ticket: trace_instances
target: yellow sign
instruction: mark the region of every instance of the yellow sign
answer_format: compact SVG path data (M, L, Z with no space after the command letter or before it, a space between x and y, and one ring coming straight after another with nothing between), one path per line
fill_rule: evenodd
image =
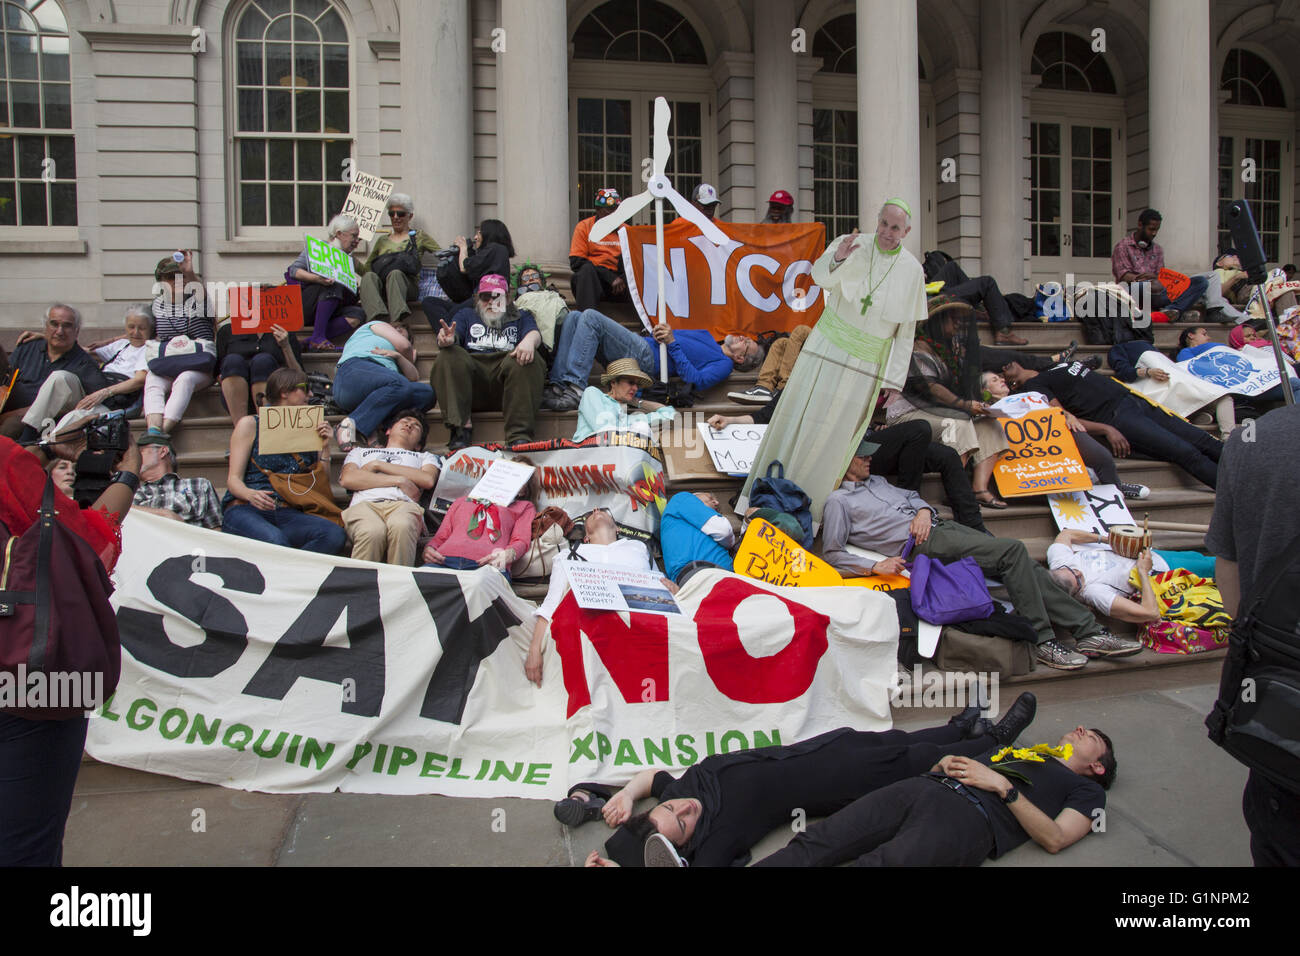
M1003 497L1038 495L1090 489L1093 485L1060 408L1033 412L1020 418L999 418L1010 447L996 465L994 472L998 487Z
M860 586L882 591L910 585L908 579L898 575L873 575L846 579L826 561L812 554L772 524L761 519L753 519L734 557L733 566L735 572L777 585L807 587L822 587L847 585Z

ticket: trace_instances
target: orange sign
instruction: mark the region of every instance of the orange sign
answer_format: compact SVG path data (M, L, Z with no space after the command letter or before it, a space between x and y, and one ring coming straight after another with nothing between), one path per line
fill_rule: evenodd
M259 334L271 331L272 325L278 325L288 332L298 331L304 327L304 320L301 287L295 284L286 284L257 290L234 288L229 289L229 310L233 334Z
M879 591L910 587L909 579L900 575L871 575L846 579L826 561L810 553L775 526L761 519L753 519L733 559L734 572L771 583L784 586L821 587L848 585L865 587Z
M718 339L733 332L753 337L765 330L791 331L800 324L813 325L824 307L821 290L810 281L811 265L824 250L825 232L822 224L750 224L716 223L730 240L725 246L715 246L690 222L679 217L664 228L667 322L677 329L707 329ZM653 226L625 227L624 260L630 293L640 315L652 325L657 321L659 297L655 230Z
M998 487L1003 497L1038 495L1089 489L1092 484L1060 407L1037 411L1020 418L1005 418L999 419L1011 447L996 464L994 472Z
M1170 299L1176 299L1183 294L1190 285L1191 280L1188 276L1170 269L1162 268L1158 273L1157 277Z

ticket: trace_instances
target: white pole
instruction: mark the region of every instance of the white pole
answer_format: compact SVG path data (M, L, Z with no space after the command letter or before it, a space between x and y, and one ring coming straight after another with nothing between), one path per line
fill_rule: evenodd
M661 326L666 323L665 255L664 251L663 200L660 196L655 201L655 221L656 225L658 292L658 322ZM668 379L667 366L667 354L666 345L661 342L659 346L660 350L660 381L666 384Z

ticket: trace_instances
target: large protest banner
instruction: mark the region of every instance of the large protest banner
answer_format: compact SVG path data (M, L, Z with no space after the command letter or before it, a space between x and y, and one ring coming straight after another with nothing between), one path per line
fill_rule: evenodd
M520 451L536 467L542 493L537 503L539 510L554 504L576 518L598 507L609 508L617 523L649 534L657 531L662 510L666 505L666 483L658 448L649 440L633 433L604 433L579 443L563 440L541 442ZM472 446L449 456L442 469L434 494L434 510L445 511L455 499L469 494L494 460L508 456L507 452Z
M114 576L124 664L117 692L92 722L86 749L98 761L236 788L277 792L352 792L558 798L573 783L592 778L620 783L646 767L681 769L713 753L801 740L840 726L887 730L898 631L892 600L863 589L784 589L718 571L700 573L677 593L680 615L580 610L570 594L555 615L540 689L527 681L523 668L534 606L515 596L496 571L452 572L405 568L308 554L134 513L124 523L124 551Z
M825 227L817 223L778 225L716 222L730 240L725 246L715 246L688 221L679 217L664 228L667 319L675 328L709 329L717 339L735 332L753 337L766 330L789 331L801 324L814 325L824 305L820 289L810 281L811 265L825 249ZM659 300L655 227L633 226L620 230L624 263L631 298L644 322L652 326L657 320Z

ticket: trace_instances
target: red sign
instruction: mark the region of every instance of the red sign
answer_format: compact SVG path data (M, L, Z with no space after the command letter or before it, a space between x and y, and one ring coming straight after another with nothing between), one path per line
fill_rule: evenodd
M300 331L304 325L301 287L294 283L260 289L234 288L229 289L229 309L233 334L259 334L271 331L273 325L278 325L288 332Z
M1171 300L1180 297L1190 285L1191 279L1186 275L1163 267L1158 274L1158 280L1165 289L1166 293Z

